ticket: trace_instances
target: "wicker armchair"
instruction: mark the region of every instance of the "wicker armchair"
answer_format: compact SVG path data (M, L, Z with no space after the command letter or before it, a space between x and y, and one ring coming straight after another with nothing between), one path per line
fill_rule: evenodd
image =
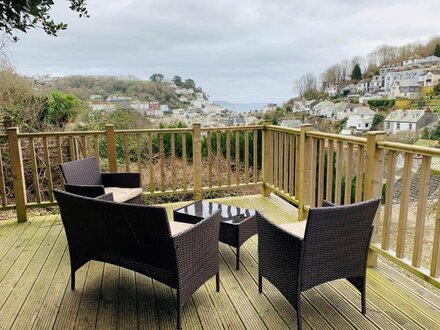
M335 206L327 201L322 208L310 208L307 221L278 225L272 222L257 212L259 267L259 291L262 292L262 277L264 277L276 287L297 311L297 321L298 329L301 329L301 293L319 284L338 279L345 278L357 288L361 294L362 314L366 312L365 290L366 280L366 265L369 246L373 227L372 223L381 199L374 199L368 201L342 206Z
M91 260L95 260L114 264L138 272L161 282L177 290L177 328L181 327L181 309L185 302L189 300L194 292L209 279L216 275L217 291L219 291L219 257L218 250L220 211L194 225L168 221L165 208L159 207L151 207L139 205L115 203L101 198L92 198L81 196L58 190L53 191L58 202L68 242L71 266L71 289L75 290L75 271Z
M65 181L65 191L88 197L96 197L104 194L113 193L114 202L141 204L141 200L142 188L140 188L140 173L101 173L99 167L98 163L95 157L91 157L65 163L60 165Z

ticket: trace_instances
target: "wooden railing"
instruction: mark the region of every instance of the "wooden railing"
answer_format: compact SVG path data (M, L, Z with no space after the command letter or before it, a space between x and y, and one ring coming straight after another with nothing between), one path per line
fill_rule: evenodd
M370 265L374 265L379 254L440 288L440 196L437 203L430 204L436 211L435 219L428 218L434 227L431 235L426 232L428 193L432 157L440 157L440 150L387 142L384 132L369 132L366 138L350 137L314 131L310 125L304 125L299 129L290 129L264 123L264 125L214 128L201 128L200 124L195 124L190 128L123 130L115 130L113 125L107 125L104 131L76 132L22 133L15 128L8 129L7 135L0 135L0 210L16 209L18 221L26 221L28 208L55 205L52 189L61 188L63 184L58 165L63 162L95 155L103 170L114 171L140 172L145 197L184 194L192 194L195 199L200 199L209 192L242 188L262 188L262 194L267 196L272 192L298 206L300 220L306 219L309 207L321 206L323 198L340 205L382 196L383 204L376 217L369 261ZM410 194L413 164L416 154L420 161L418 192L418 203L410 203ZM402 193L396 199L394 187L400 179ZM415 212L414 229L410 226L411 212L414 208ZM403 157L402 165L397 161Z

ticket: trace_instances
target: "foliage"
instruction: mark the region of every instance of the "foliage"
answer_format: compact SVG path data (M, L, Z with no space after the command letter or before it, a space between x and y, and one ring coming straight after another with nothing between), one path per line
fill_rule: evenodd
M368 100L368 105L374 108L381 108L379 107L385 108L389 108L395 105L395 100L393 99L374 99L372 100Z
M73 95L54 91L47 98L46 106L42 110L39 114L39 117L42 122L45 122L58 127L62 127L69 121L75 118L78 113L86 108L85 104L79 99Z
M34 0L30 1L26 0L0 0L0 30L12 37L15 42L19 39L14 35L17 30L26 33L29 29L38 28L42 28L48 35L57 36L58 31L67 29L67 24L63 23L64 22L56 23L51 17L51 13L50 12L54 4L54 0ZM89 17L86 5L86 0L68 0L70 3L69 9L78 13L80 17Z
M433 55L439 57L440 57L440 44L437 44L434 51Z
M435 87L434 85L433 91L435 95L440 95L440 81Z
M278 125L278 120L285 115L285 110L279 107L277 107L275 111L276 112L269 112L265 113L264 118L263 116L264 121L269 121L273 124L271 125Z
M433 130L431 135L431 139L438 140L440 140L440 120L435 126Z
M336 123L335 127L335 131L336 133L340 133L345 127L348 120L348 117L344 118Z
M351 75L351 79L357 81L361 80L362 78L362 74L360 66L356 63L354 67L353 68Z
M371 131L373 131L378 130L382 128L383 124L385 118L381 115L379 114L375 114L373 118L372 124L370 130Z
M177 75L173 77L171 81L177 86L180 87L184 84L183 83L182 78L179 76Z
M164 75L159 73L156 73L150 76L150 80L157 83L160 83L164 81Z
M299 96L311 100L309 99L314 99L318 98L317 80L316 76L312 73L308 73L306 74L305 74L295 81L295 87L297 91Z

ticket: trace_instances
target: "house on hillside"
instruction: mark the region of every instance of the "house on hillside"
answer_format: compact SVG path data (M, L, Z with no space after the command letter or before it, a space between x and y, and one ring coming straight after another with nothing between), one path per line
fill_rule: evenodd
M363 105L362 104L346 103L345 106L341 106L337 111L336 114L336 118L337 120L341 120L348 117L350 114L354 113L355 109L359 107L363 107Z
M310 114L313 107L318 104L318 101L316 100L310 100L305 103L305 110L306 114Z
M378 93L379 92L383 90L384 82L384 77L380 75L376 75L371 78L368 88L368 92L372 94Z
M339 85L333 84L329 84L324 90L328 95L332 97L337 95L338 91L339 91L338 86Z
M425 110L397 110L392 112L385 118L384 123L384 127L387 133L391 133L394 134L403 131L412 131L414 132L420 129L437 121L438 119L437 115L431 112L429 108Z
M371 79L367 78L360 81L356 84L356 91L359 93L363 93L368 91L369 86Z
M331 101L326 100L320 102L313 107L310 112L310 115L317 116L327 116L327 113L332 110L332 108L334 105L335 104Z
M430 70L422 74L419 78L419 82L423 87L433 86L437 85L440 81L440 69L432 69L434 70Z
M410 78L408 79L403 79L396 81L392 87L390 95L394 98L406 98L413 99L419 97L420 93L420 85L418 81L418 79Z
M368 131L371 127L374 117L376 113L368 107L361 106L363 107L358 107L354 108L352 112L348 116L347 125L346 123L346 128L358 132Z

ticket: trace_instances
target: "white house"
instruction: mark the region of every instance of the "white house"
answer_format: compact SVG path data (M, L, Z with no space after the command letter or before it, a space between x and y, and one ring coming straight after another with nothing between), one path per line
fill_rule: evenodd
M354 108L352 112L348 115L346 126L347 129L354 129L357 131L368 131L371 127L375 113L375 112L368 107L356 107L358 108Z
M310 114L313 107L317 104L318 104L318 101L316 100L310 100L305 103L305 112L308 114Z
M384 77L380 75L376 75L371 78L368 89L369 93L377 93L380 91L382 91L384 82Z
M397 110L392 112L385 118L384 123L384 127L387 133L395 133L403 131L412 131L414 132L436 121L437 121L437 115L434 114L428 109L424 110Z
M334 84L329 84L325 89L324 91L330 96L332 96L332 97L337 95L338 91L338 86Z
M363 92L367 92L369 87L369 84L371 79L364 79L360 81L356 84L356 90L358 93Z
M395 98L408 98L413 99L418 97L420 93L420 86L418 80L419 79L410 78L408 79L401 79L395 82L393 86L392 87L390 95Z
M438 69L434 69L424 73L419 77L419 81L422 85L426 87L430 86L434 86L438 84L440 81L440 70Z

